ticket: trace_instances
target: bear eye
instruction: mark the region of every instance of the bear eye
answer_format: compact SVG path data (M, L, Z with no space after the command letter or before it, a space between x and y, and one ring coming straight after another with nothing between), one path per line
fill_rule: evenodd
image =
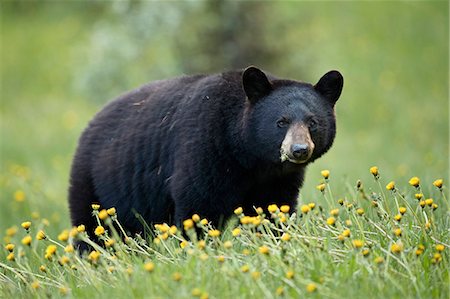
M290 124L290 120L286 118L282 117L284 118L281 118L281 119L277 121L277 125L280 129L281 128L288 126Z
M312 118L308 121L308 127L311 129L315 129L317 127L318 123L316 119Z

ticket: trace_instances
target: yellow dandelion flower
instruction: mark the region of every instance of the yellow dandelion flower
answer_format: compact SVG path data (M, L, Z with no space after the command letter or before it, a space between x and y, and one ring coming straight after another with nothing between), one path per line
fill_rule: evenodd
M399 212L402 216L403 215L406 213L407 209L406 207L399 207Z
M196 223L198 223L201 219L199 215L197 214L193 214L195 215L192 215L191 219Z
M378 202L375 200L374 199L371 203L372 206L374 207L378 207Z
M31 226L31 222L29 221L24 221L26 222L22 222L21 225L25 230L28 230Z
M308 293L312 293L316 291L317 289L317 285L314 283L310 283L306 285L306 290Z
M175 281L179 281L183 278L182 277L181 273L177 272L176 272L172 274L172 279Z
M337 237L338 240L342 242L345 241L345 236L344 236L341 234L340 233Z
M417 177L412 177L409 181L409 183L410 185L415 187L417 188L420 184L420 179Z
M349 227L352 226L352 221L349 219L348 218L345 222L345 225Z
M94 235L100 236L104 234L105 234L105 228L102 226L97 226L94 232L96 234Z
M392 181L390 182L386 185L386 189L389 190L394 190L395 188L395 183L396 182Z
M64 250L66 253L72 253L74 252L74 248L73 245L70 244L66 246Z
M342 233L343 236L347 238L349 237L351 233L350 229L345 229Z
M6 229L6 234L8 237L12 237L17 233L18 229L16 226L12 226L12 227Z
M93 204L92 203L91 208L96 211L99 210L100 206L99 204Z
M395 236L401 236L402 234L402 229L400 228L395 228L397 229L393 229L395 230L393 231Z
M341 197L341 199L338 199L337 203L338 201L338 205L339 203L341 206L344 205L344 201Z
M166 232L164 233L159 236L161 240L167 240L169 236L170 235Z
M306 214L310 211L310 207L307 205L302 205L300 209L302 213Z
M222 255L221 255L217 257L217 260L221 263L223 263L225 261L225 257Z
M255 209L257 210L255 210L258 215L262 215L264 212L263 208L259 207L257 208Z
M69 232L69 236L73 238L75 238L78 234L77 228L76 227L72 227L70 231Z
M233 247L233 243L232 242L228 240L229 241L224 242L223 244L224 248L229 249Z
M321 174L324 179L328 179L330 175L330 171L328 170L323 170L322 169Z
M278 209L278 206L276 204L272 204L268 206L268 211L271 213L276 213Z
M415 254L416 256L420 256L423 252L425 250L423 250L419 248L415 250Z
M288 272L287 270L285 277L288 279L293 279L295 275L294 271L290 270Z
M59 240L64 242L68 240L69 238L69 231L67 230L63 230L58 236L58 238Z
M207 292L203 292L200 297L200 299L209 299L209 294Z
M261 254L265 254L268 255L270 251L268 247L264 245L260 247L258 248L260 249L258 249Z
M169 234L171 235L175 235L176 234L178 230L176 226L174 225L172 225L169 230Z
M248 216L245 216L241 218L240 219L241 224L245 225L251 223L252 221L252 217Z
M199 288L194 288L191 292L192 296L198 297L201 296L202 292Z
M284 213L288 213L290 210L290 206L288 205L283 205L280 207L280 211Z
M376 264L382 264L384 262L384 258L380 256L379 256L374 259L374 260Z
M432 209L435 210L438 208L438 205L435 203L432 204Z
M45 251L46 254L51 255L55 254L56 250L57 250L57 246L53 244L49 244L51 245L48 245Z
M77 231L80 233L85 232L85 225L82 224L77 226Z
M206 226L208 224L208 220L205 218L203 218L200 222L201 225Z
M13 252L11 252L7 255L6 259L9 261L14 261L15 260L15 256Z
M251 217L252 221L251 221L254 226L257 226L261 224L261 219L258 215L257 217Z
M28 235L26 236L23 238L22 237L21 243L24 245L28 246L30 245L32 241L32 237Z
M14 192L14 200L18 202L22 202L24 201L26 196L25 197L25 192L21 190L18 190Z
M444 251L445 248L443 244L437 244L435 247L436 250L440 252Z
M99 257L100 257L101 253L97 251L91 251L89 255L88 256L88 260L93 261L91 262L95 262L98 261Z
M68 294L69 293L69 289L67 287L63 286L59 288L59 293L64 296Z
M10 243L6 245L5 244L5 249L9 251L10 252L12 252L14 250L15 246L14 244Z
M248 265L244 265L240 268L241 272L245 273L249 272L250 269Z
M326 185L322 183L322 184L317 185L316 188L318 190L322 192L324 192L324 191L326 187Z
M39 282L35 280L35 282L34 280L31 284L31 287L36 290L40 288L40 284Z
M308 206L310 209L311 210L313 210L315 208L316 204L314 203L309 203Z
M360 216L364 215L364 213L365 213L363 208L358 208L356 211L356 213Z
M354 248L358 249L362 247L364 244L365 243L361 240L357 239L353 240L352 239L352 244Z
M199 258L201 261L205 261L209 259L209 256L205 253L204 253L200 255Z
M425 204L429 206L432 206L433 202L433 199L431 198L429 198L425 200Z
M241 230L240 228L236 228L232 230L232 235L235 237L239 235L240 235L241 231Z
M39 268L40 271L45 273L46 271L47 273L47 270L45 266L43 265L42 264Z
M430 229L431 225L431 222L427 221L425 224L425 229L428 229L426 230Z
M186 229L186 231L194 227L194 221L191 219L187 219L183 221L183 226L185 231Z
M200 240L199 242L198 240L197 247L198 248L201 250L203 250L206 246L206 242L204 240Z
M259 279L261 277L261 273L259 271L255 271L251 273L252 278L255 280Z
M106 209L101 209L103 210L99 211L98 215L99 219L104 220L108 218L109 217L108 213Z
M148 262L143 265L145 266L143 266L145 271L149 272L153 272L155 267L154 263L152 262Z
M180 242L180 247L183 249L189 245L189 244L186 240L182 240L184 241Z
M214 229L215 230L210 230L208 231L208 235L212 237L219 237L221 233L220 230Z
M251 253L249 249L243 249L242 254L246 256L250 255L250 253Z
M395 254L397 254L403 251L403 244L400 242L396 243L393 243L391 246L391 252Z
M422 199L419 203L419 204L423 209L426 205L426 202L423 200Z
M109 239L104 242L106 247L109 248L113 246L116 242L114 239L111 238Z
M376 178L378 178L379 175L379 171L377 166L372 166L370 169L370 173Z
M291 235L288 233L283 233L282 237L281 235L281 240L285 242L289 241L291 239Z
M433 256L432 262L434 263L438 263L438 262L442 261L442 255L439 253L435 253Z
M110 207L112 208L107 209L107 213L109 216L113 216L116 215L116 209L114 207Z
M333 216L338 216L339 212L339 209L333 209L330 211L330 215Z
M335 217L328 217L326 221L328 225L333 226L335 225L336 219Z
M434 186L440 189L442 188L443 184L443 179L438 179L434 181L433 184Z
M242 214L243 212L243 208L241 207L239 207L234 210L234 214L238 215L238 216Z
M415 197L417 200L421 200L423 198L423 194L421 193L417 193L416 192Z
M69 257L68 257L64 255L58 260L58 262L61 266L66 264L70 262L70 261Z
M366 248L361 251L363 252L361 252L364 257L365 257L369 256L370 252L370 249Z
M402 215L401 214L397 214L394 216L394 220L398 221L399 223L401 221L402 217Z
M279 297L280 296L284 294L284 288L281 286L276 289L276 293Z

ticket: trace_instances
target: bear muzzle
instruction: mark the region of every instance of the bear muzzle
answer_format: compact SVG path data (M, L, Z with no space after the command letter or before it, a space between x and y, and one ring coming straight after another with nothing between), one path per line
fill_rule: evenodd
M281 146L280 151L281 157L280 155L281 162L289 161L293 163L298 164L306 163L311 157L314 150L314 144L312 140L310 135L309 130L305 125L301 123L297 123L290 126L286 134Z

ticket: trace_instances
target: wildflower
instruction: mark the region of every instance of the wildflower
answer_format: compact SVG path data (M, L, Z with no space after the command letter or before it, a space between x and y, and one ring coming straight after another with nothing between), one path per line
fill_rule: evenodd
M164 233L159 236L161 240L167 240L169 236L170 235L166 232Z
M337 238L338 240L342 242L345 241L345 236L344 236L341 234L339 234Z
M366 248L362 250L362 254L365 258L366 257L370 254L370 249Z
M350 203L346 205L347 209L349 209L349 211L352 207L353 209L353 204Z
M102 220L104 220L108 218L109 216L106 209L102 209L98 214L98 217Z
M177 272L176 272L172 274L172 279L175 281L179 281L183 278L182 277L181 273Z
M200 299L209 299L209 294L207 292L203 292L200 297Z
M261 277L261 273L257 271L255 271L251 273L252 278L255 280L259 279Z
M264 211L261 207L257 207L259 208L255 208L257 209L255 210L258 215L262 215L264 212Z
M344 200L341 198L342 199L338 199L337 203L338 202L339 205L340 203L341 207L344 203Z
M31 224L31 222L29 221L24 221L26 222L22 222L21 225L25 230L28 230L30 228Z
M10 243L6 245L5 244L5 249L9 251L10 252L12 252L14 250L15 246L14 244Z
M348 218L345 222L345 225L349 227L352 226L352 221L349 219Z
M306 214L310 211L310 207L307 205L302 205L300 209L302 213Z
M232 235L235 237L239 235L240 235L241 231L240 228L236 228L232 230Z
M51 256L51 255L55 254L56 250L57 250L57 246L53 244L49 245L48 245L45 251L45 253Z
M397 214L394 216L394 220L398 221L399 223L401 221L402 217L402 215L401 214Z
M372 206L374 207L378 207L378 202L375 200L374 199L371 203Z
M426 203L424 200L421 200L419 203L419 204L423 209L425 207Z
M435 253L433 256L432 263L439 263L442 259L442 255L439 253Z
M310 283L306 285L306 290L308 293L312 293L316 291L317 289L317 285L314 283Z
M208 220L205 218L203 218L200 222L200 224L205 226L206 225L208 224Z
M360 208L359 207L356 211L359 216L365 215L364 214L364 209Z
M379 171L377 166L372 166L370 169L370 173L376 178L380 177L379 176Z
M105 230L103 226L97 226L94 232L96 236L100 236L104 234L105 232Z
M426 230L430 229L431 225L431 223L427 221L425 224L425 229L428 229Z
M382 264L384 262L384 258L380 256L379 256L374 259L374 260L376 264Z
M69 257L68 257L64 255L58 260L58 263L62 266L70 262L70 261Z
M67 230L63 230L58 236L58 238L59 240L64 242L68 240L69 236L69 231Z
M281 212L286 213L288 213L290 210L290 206L286 205L282 205L280 208Z
M326 185L322 183L322 184L317 185L316 188L318 190L322 192L324 192Z
M337 216L339 213L339 209L333 209L330 211L330 215L333 216Z
M91 251L89 255L88 256L88 260L90 260L90 261L95 263L96 262L97 262L101 254L99 253L101 252L95 251Z
M349 237L351 233L350 229L345 229L342 233L343 236L345 237Z
M46 271L47 273L47 270L45 266L43 265L42 264L39 268L40 271L45 273Z
M220 230L214 229L215 230L210 230L208 231L208 235L212 237L219 237L221 233Z
M204 240L200 240L199 242L198 240L197 247L201 250L203 250L206 246L206 242Z
M198 223L201 219L199 215L197 214L193 214L195 215L192 215L191 219L196 223Z
M357 239L353 240L352 239L352 244L354 248L358 249L362 247L364 244L365 243L361 240Z
M438 179L434 181L433 184L434 186L440 189L442 188L443 183L443 179Z
M18 202L22 202L24 201L26 196L25 197L25 192L21 190L18 190L14 192L14 200Z
M418 249L417 248L415 252L416 256L418 256L422 254L424 250L419 248Z
M172 225L169 230L169 234L171 235L175 235L177 231L177 227L174 225Z
M200 289L198 288L194 288L191 292L192 296L199 297L200 297L202 293Z
M328 225L333 226L335 225L336 219L335 217L328 217L326 221Z
M246 256L250 255L250 253L251 253L249 249L243 249L242 254Z
M99 210L100 206L99 204L93 204L92 203L91 208L96 211Z
M285 233L281 236L281 240L286 242L290 240L291 239L291 235L287 233Z
M107 209L107 213L109 216L113 216L116 215L116 209L114 207L110 207L112 208Z
M444 245L441 244L437 244L435 247L436 250L440 252L444 251L445 248Z
M399 243L393 243L391 246L391 252L397 254L403 251L403 245L400 241Z
M406 213L407 209L406 207L399 207L399 212L402 216L403 215Z
M438 205L435 203L432 204L432 209L435 210L438 208Z
M185 231L186 229L186 231L194 227L194 221L191 219L187 219L183 221L183 226Z
M31 287L36 290L40 288L40 284L39 282L35 280L35 282L34 280L31 284Z
M9 261L14 261L15 260L15 256L13 252L11 252L7 255L6 259Z
M426 205L431 206L432 206L433 202L433 199L431 198L425 200Z
M397 236L397 237L402 235L402 229L400 228L395 228L397 229L393 229L395 230L393 231L395 236Z
M149 272L153 272L155 267L155 266L153 262L149 262L145 263L143 267L144 267L145 271Z
M271 213L276 213L278 209L278 206L276 204L272 204L268 206L268 211Z
M256 226L257 226L261 223L261 219L258 215L258 217L251 217L252 221L252 224Z
M232 242L228 240L229 241L224 242L224 245L223 243L224 248L229 249L233 247L233 246Z
M29 246L30 245L32 241L32 237L28 235L24 237L21 241L22 244L25 245Z
M330 174L330 171L328 170L323 170L322 169L321 174L324 179L328 179Z
M309 203L308 206L310 209L311 210L313 210L315 207L315 203Z
M259 247L259 249L258 249L261 254L265 254L268 255L269 253L269 248L267 246L263 245L264 246Z
M241 218L240 219L241 224L246 225L244 224L248 224L252 222L252 217L248 216L245 216Z
M221 263L223 263L225 261L225 257L222 255L221 255L217 257L217 260Z
M106 240L104 243L107 248L110 248L111 247L116 243L114 239L110 238L111 239Z
M73 238L75 238L78 234L77 228L76 227L72 227L70 231L69 232L69 236Z
M276 294L280 296L284 294L284 288L281 286L276 289Z
M396 182L392 181L390 182L386 185L386 189L389 190L394 190L395 188L395 183Z
M241 207L239 207L234 210L234 214L238 215L238 216L242 214L243 212L243 208Z
M85 232L85 225L82 224L77 226L77 231L80 233Z
M291 279L294 278L295 273L293 272L295 271L290 270L286 272L285 276L287 279Z
M409 180L409 184L412 186L416 187L416 188L418 187L420 183L420 179L417 177L413 177Z
M7 229L6 230L6 235L10 237L13 237L17 232L18 228L15 226L13 226Z
M66 296L69 292L69 289L67 287L63 286L59 288L59 293L64 296L65 294Z
M248 272L250 268L249 267L248 265L244 265L240 268L241 272L246 273Z

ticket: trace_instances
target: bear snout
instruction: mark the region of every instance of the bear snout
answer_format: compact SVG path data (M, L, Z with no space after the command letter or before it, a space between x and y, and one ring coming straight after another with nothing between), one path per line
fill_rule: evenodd
M315 147L310 135L309 130L303 123L298 123L290 126L288 130L282 143L280 151L281 155L281 162L287 161L298 164L304 163L308 161L311 157Z

